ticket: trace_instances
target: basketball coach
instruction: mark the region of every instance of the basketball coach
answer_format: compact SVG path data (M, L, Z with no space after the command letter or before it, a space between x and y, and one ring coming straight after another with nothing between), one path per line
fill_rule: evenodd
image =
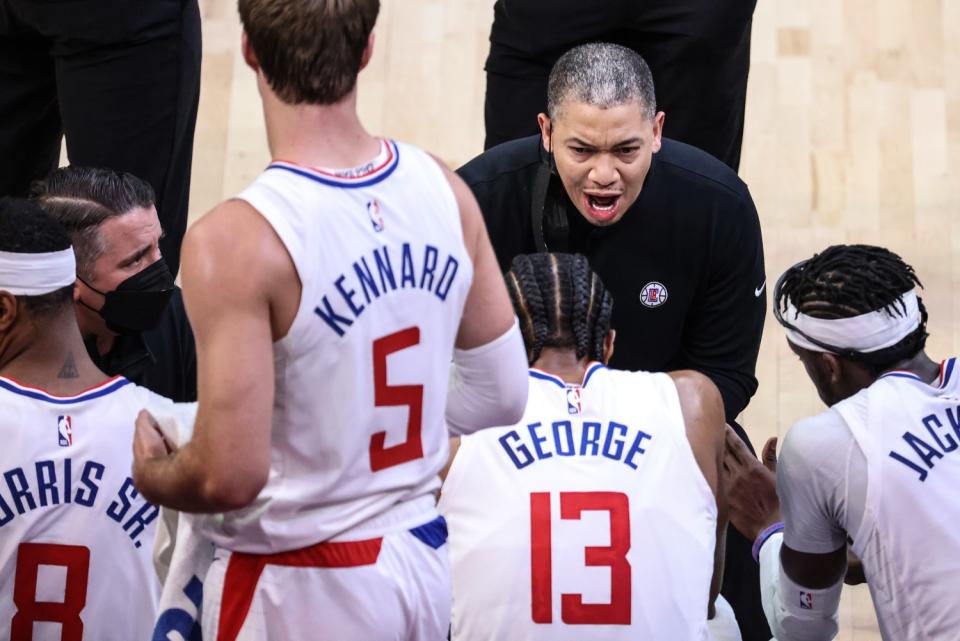
M662 137L666 114L657 111L651 70L637 53L619 45L597 43L578 46L563 55L553 67L548 84L547 113L539 115L540 134L495 146L458 170L479 201L502 271L508 269L513 256L539 251L582 253L613 294L617 346L610 365L620 369L663 371L692 368L708 376L721 391L727 420L731 425L757 389L755 370L766 308L764 261L758 216L747 187L731 169L702 150ZM745 641L771 638L760 605L756 567L750 555L750 542L731 529L727 538L727 560L723 594L734 607ZM734 425L742 439L748 440L742 429Z

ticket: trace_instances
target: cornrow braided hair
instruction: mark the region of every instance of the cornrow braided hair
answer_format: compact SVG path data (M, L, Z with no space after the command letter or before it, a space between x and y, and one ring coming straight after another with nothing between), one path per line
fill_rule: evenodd
M913 268L904 262L901 257L885 248L867 245L834 245L787 270L781 278L775 291L775 304L780 313L786 312L788 300L802 313L817 318L832 319L847 318L883 309L890 315L903 315L906 309L901 296L922 284ZM927 311L918 296L921 321L917 329L895 345L870 353L851 352L844 355L860 362L875 373L881 372L901 360L911 357L923 349L928 335L926 331Z
M597 274L593 272L585 256L559 253L539 253L515 256L506 277L507 288L519 319L530 363L537 361L544 347L575 348L578 358L587 357L591 360L602 360L604 339L610 328L613 300Z

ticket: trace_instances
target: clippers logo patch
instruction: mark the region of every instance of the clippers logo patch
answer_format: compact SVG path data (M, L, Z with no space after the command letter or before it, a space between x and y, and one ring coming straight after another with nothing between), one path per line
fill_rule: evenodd
M68 416L58 416L57 426L58 436L58 442L61 447L66 447L72 445L73 440L72 431L72 417Z
M642 289L640 293L640 300L643 305L649 308L654 308L664 304L668 298L668 292L666 287L661 282L653 281L646 284Z
M567 388L566 392L567 410L569 415L579 415L582 413L581 394L581 389L578 385L577 387L571 387Z
M367 211L373 227L376 232L382 232L384 229L384 220L380 212L380 206L378 200L374 200L367 203Z
M812 593L804 591L800 591L799 595L800 597L800 605L801 609L812 610L813 608L813 597Z

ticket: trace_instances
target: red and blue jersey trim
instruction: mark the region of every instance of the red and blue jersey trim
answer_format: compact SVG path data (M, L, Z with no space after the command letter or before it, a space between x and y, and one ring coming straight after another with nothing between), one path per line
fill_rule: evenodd
M529 375L534 378L551 382L562 388L568 387L568 384L561 378L534 367L529 367ZM584 374L583 380L579 386L586 387L593 374L600 369L607 369L601 362L592 361L588 366Z
M397 168L400 156L398 147L393 140L382 140L387 152L386 159L378 165L357 175L349 176L339 176L332 172L319 168L300 165L291 161L277 160L268 165L267 170L284 170L304 177L328 186L352 189L371 186L384 180Z
M883 374L878 378L902 378L911 379L926 384L928 384L937 389L945 389L951 381L956 367L956 357L952 357L941 362L939 370L939 376L935 385L923 380L913 372L906 370L893 370Z
M42 389L29 386L8 377L0 377L0 388L22 396L58 405L68 405L88 401L105 396L129 384L129 380L121 376L115 376L98 385L73 396L57 396Z

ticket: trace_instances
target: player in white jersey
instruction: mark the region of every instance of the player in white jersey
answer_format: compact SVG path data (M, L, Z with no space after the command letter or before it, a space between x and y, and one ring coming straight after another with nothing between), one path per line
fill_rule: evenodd
M507 275L508 289L519 316L530 363L528 408L519 423L462 437L445 480L439 505L449 525L454 589L453 639L458 641L600 639L707 639L708 608L719 590L723 542L717 548L718 516L718 473L723 450L723 410L718 391L706 377L690 371L661 374L612 370L603 366L612 354L614 337L610 324L613 300L582 255L544 254L516 256Z
M73 304L75 261L67 234L52 217L27 200L0 199L0 476L0 638L21 641L126 641L150 637L160 586L150 561L158 510L136 492L130 475L133 421L142 406L168 411L174 404L120 377L108 379L89 359L76 321Z
M920 284L912 268L887 249L865 245L833 246L786 271L775 288L775 314L786 329L788 339L829 410L796 423L787 434L776 469L776 494L773 476L731 440L731 519L742 532L757 539L765 613L779 641L826 640L837 634L837 607L848 562L848 548L859 558L876 608L884 640L941 641L957 639L960 617L956 604L956 578L960 570L960 503L955 499L960 480L960 378L954 357L937 364L924 353L927 313L913 288Z
M192 441L169 457L158 441L151 456L139 458L133 471L138 489L161 504L186 511L224 514L201 519L200 530L219 546L204 589L204 637L212 639L438 639L446 634L451 603L445 525L435 508L438 472L447 460L447 424L464 433L520 417L526 398L524 354L519 330L475 201L463 182L427 154L415 147L369 136L356 114L356 75L372 55L377 0L241 0L244 57L257 74L273 162L250 187L197 222L185 240L183 266L184 295L198 344L199 410ZM145 416L140 433L153 435Z

